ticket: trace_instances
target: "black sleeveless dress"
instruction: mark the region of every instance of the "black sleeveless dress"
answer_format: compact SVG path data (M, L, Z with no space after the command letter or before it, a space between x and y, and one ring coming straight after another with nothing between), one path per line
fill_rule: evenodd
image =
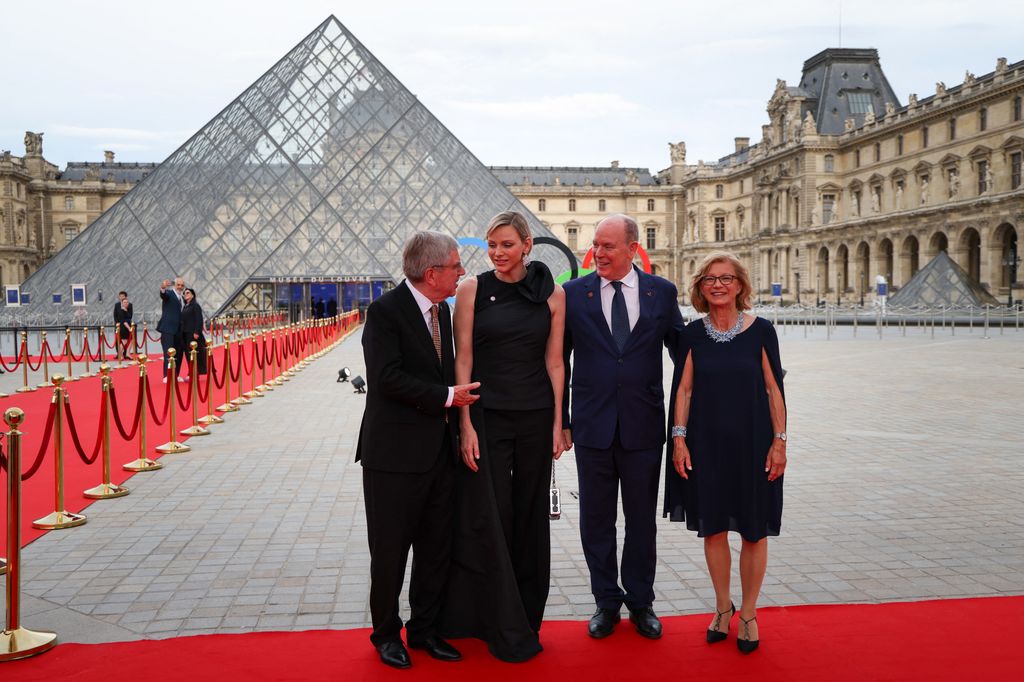
M480 448L477 473L460 464L456 477L456 523L448 591L439 621L441 633L449 637L476 637L484 640L493 656L509 662L525 661L542 650L538 635L549 588L550 544L548 511L554 400L544 354L550 330L550 311L547 301L555 286L550 272L543 263L530 263L526 277L518 283L503 283L490 271L478 276L474 313L472 379L481 382L480 399L470 409Z
M777 384L783 391L783 374L776 331L768 320L757 317L749 327L728 342L718 344L707 335L702 318L691 322L681 335L677 366L672 385L670 415L674 415L674 404L686 355L690 352L693 369L693 383L686 439L693 467L688 479L681 478L674 468L672 438L667 443L664 514L674 521L685 521L688 528L705 537L725 531L737 531L745 540L753 542L780 534L783 499L783 476L769 483L764 466L774 435L762 365L762 350L767 357Z

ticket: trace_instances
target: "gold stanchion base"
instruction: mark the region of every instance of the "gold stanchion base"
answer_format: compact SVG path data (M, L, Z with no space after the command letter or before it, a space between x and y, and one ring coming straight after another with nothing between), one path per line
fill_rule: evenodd
M143 457L137 459L122 466L122 470L137 472L150 471L163 468L163 464Z
M71 376L70 375L66 377L65 378L63 383L79 381L79 377Z
M192 426L180 431L180 435L195 436L201 436L208 435L212 432L202 427L197 425L196 426Z
M47 530L67 528L72 527L79 526L85 523L87 519L84 515L63 511L55 511L48 515L32 522L34 528Z
M252 401L247 398L243 395L231 400L231 402L236 405L241 405L252 404Z
M81 374L80 373L79 378L87 378L91 377L96 376L96 373L90 372L85 372Z
M10 395L2 392L0 392L0 398L7 397Z
M286 380L283 376L279 376L268 383L269 384L271 384L275 386L279 386L283 384Z
M125 487L110 483L100 485L83 491L83 496L90 499L104 499L120 497L127 495L130 491Z
M224 419L216 415L207 415L198 419L199 422L203 424L220 424L224 423Z
M166 443L155 447L155 451L164 454L188 452L191 451L191 447L182 443L175 441L170 441Z
M217 407L216 410L222 412L230 412L239 411L239 407L231 402L228 402Z
M16 392L20 393L24 393L31 392L35 391L37 389L34 387L27 386L23 386L16 389Z
M259 385L256 390L260 392L261 394L267 391L273 390L274 388L272 381L268 381L267 383Z
M48 383L42 383L37 385L36 388L47 388L52 387L52 384Z
M257 388L253 389L253 390L243 393L243 396L250 399L255 398L263 397L261 391Z
M0 662L15 660L32 656L42 653L54 647L57 642L57 633L34 631L21 627L12 630L5 630L0 633Z

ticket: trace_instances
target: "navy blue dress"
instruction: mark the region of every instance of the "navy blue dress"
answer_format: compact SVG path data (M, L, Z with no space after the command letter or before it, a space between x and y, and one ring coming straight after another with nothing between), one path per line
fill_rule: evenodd
M680 337L679 359L672 386L670 415L674 415L675 399L686 354L691 353L693 381L686 440L693 467L688 480L678 475L672 462L673 446L670 437L667 447L664 514L674 521L685 521L688 528L705 537L725 531L737 531L745 540L753 542L780 534L783 499L783 476L770 482L765 471L765 461L774 436L762 364L762 351L767 355L777 385L783 391L783 374L776 331L768 320L758 317L747 329L728 342L718 344L707 335L702 318L691 322Z

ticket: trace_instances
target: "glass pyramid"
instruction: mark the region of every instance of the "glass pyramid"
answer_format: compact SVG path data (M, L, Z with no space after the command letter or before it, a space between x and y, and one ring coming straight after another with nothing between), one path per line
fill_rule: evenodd
M965 270L951 259L945 251L940 251L934 258L913 276L909 282L889 298L889 306L921 307L954 306L960 307L991 305L999 305L998 300L977 282L973 280Z
M519 210L527 216L536 237L552 234L332 15L21 286L31 297L30 305L5 312L25 323L55 319L97 320L107 324L117 291L128 289L137 311L152 320L160 308L156 291L162 279L181 275L195 289L208 317L223 309L252 281L286 281L304 278L401 281L401 247L415 229L437 229L458 238L482 237L489 217L503 210ZM470 247L461 252L470 274L490 268L484 249ZM565 257L552 245L535 252L556 274L565 269ZM71 309L66 292L73 283L87 285L88 306ZM51 304L51 294L64 292L64 305Z

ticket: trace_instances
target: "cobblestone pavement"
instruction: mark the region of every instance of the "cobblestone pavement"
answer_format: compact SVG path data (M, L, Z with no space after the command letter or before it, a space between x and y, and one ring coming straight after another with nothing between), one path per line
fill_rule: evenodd
M783 535L772 539L762 606L1024 594L1024 490L1021 388L1024 384L1024 331L982 339L980 330L930 335L915 329L879 341L871 329L840 329L827 341L824 330L789 327L780 332L790 412L790 439ZM363 372L358 332L292 380L214 428L214 435L191 441L194 452L164 457L165 469L132 477L129 497L92 504L86 526L47 534L24 550L24 626L57 631L62 641L94 642L224 632L368 626L368 561L359 466L352 461L364 398L334 379L342 365ZM659 518L658 614L709 612L714 601L699 540L680 525ZM552 523L552 580L547 617L581 619L594 610L577 529L578 507L572 495L564 494L563 519ZM564 493L575 489L574 458L570 452L557 465Z

